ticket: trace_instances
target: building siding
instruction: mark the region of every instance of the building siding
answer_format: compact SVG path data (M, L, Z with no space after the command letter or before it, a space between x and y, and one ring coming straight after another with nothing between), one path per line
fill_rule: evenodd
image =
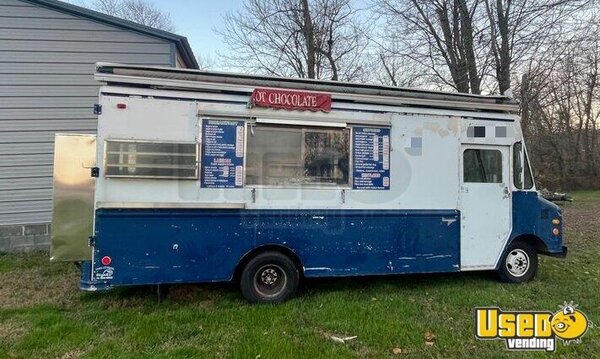
M95 133L98 119L92 114L93 105L97 100L99 84L93 80L94 64L99 61L164 66L172 66L176 48L168 41L29 3L21 0L0 0L0 226L17 225L47 224L51 221L53 144L55 132ZM5 231L13 234L13 229Z

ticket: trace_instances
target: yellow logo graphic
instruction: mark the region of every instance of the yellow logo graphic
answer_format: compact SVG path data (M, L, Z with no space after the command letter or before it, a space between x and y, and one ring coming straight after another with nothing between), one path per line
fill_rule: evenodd
M503 311L497 307L476 308L476 338L487 340L505 340L507 350L538 350L555 351L557 338L567 344L574 342L580 343L582 337L592 325L585 314L572 302L562 305L560 310L555 313L548 311Z
M581 337L585 334L591 323L585 314L576 308L576 306L571 304L572 305L565 305L562 310L554 314L551 323L552 328L555 335L566 342L574 341L581 342Z

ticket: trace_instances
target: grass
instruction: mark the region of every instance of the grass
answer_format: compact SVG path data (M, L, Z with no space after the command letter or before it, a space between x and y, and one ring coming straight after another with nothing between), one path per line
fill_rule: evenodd
M207 357L266 358L305 357L310 358L405 358L474 356L484 358L509 357L540 357L549 355L542 352L507 353L501 341L479 341L474 336L474 307L495 305L507 310L556 310L564 301L575 301L593 322L600 322L600 268L599 264L600 244L597 240L600 230L600 192L575 193L575 202L564 204L567 244L571 252L565 260L542 257L538 274L533 282L522 285L501 284L490 273L470 273L447 275L418 275L309 281L297 298L278 306L252 306L245 303L235 287L224 285L177 286L172 289L165 302L157 304L153 288L128 288L106 293L82 293L77 290L77 269L69 263L49 263L46 253L15 255L0 255L0 358L69 358L90 357L132 358L143 357L170 358L176 357L203 358ZM597 329L591 328L580 343L567 346L557 342L558 357L591 357L600 355L600 337ZM344 343L333 341L330 336L358 336Z

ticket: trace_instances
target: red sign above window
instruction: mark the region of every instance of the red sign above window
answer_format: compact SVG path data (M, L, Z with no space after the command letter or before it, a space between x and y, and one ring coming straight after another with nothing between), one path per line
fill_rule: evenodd
M274 108L291 110L312 111L320 111L327 112L331 111L331 95L320 93L285 90L256 88L253 92L251 98L252 106Z

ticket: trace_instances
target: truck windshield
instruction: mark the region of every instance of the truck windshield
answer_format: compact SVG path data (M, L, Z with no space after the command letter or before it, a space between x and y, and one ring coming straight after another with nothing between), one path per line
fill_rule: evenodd
M514 186L519 189L533 189L533 180L530 165L528 159L527 154L521 142L516 142L513 146L513 178Z
M527 189L532 189L534 184L533 182L532 173L529 162L527 152L524 152L525 165L524 172L524 177L525 179L524 184L524 188Z
M523 150L521 142L516 142L513 147L513 180L515 187L519 189L523 189Z

